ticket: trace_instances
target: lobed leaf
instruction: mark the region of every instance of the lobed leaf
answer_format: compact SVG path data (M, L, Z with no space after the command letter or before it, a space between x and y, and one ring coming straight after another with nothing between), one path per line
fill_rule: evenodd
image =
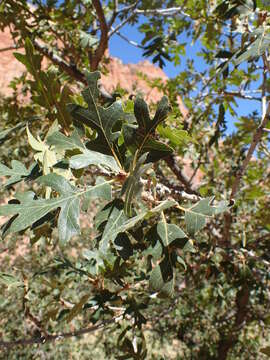
M98 135L96 142L99 143L100 147L105 149L106 153L114 154L113 143L120 136L120 132L113 130L118 121L123 121L125 117L125 114L123 110L121 101L116 101L110 107L105 108L97 104L99 94L98 85L98 81L100 78L100 72L93 72L91 73L87 72L86 75L88 86L82 93L84 99L88 107L86 108L76 104L69 104L68 107L72 117L79 122L97 131Z
M16 160L12 160L11 163L11 168L8 167L0 163L0 176L7 176L11 178L5 183L5 187L16 183L20 181L30 175L31 171L31 169L27 170L25 166L20 162Z
M80 200L83 196L92 197L90 198L101 197L108 198L107 186L110 182L101 183L86 189L87 190L78 190L73 186L63 177L52 173L41 177L38 180L39 183L50 187L57 191L61 195L55 198L35 200L33 196L16 197L20 202L20 204L11 204L0 206L0 216L18 215L11 224L5 234L21 231L27 228L50 212L58 208L61 209L59 214L58 221L59 240L62 244L68 241L73 236L79 234L80 230L79 222ZM104 197L103 195L102 188L104 189Z

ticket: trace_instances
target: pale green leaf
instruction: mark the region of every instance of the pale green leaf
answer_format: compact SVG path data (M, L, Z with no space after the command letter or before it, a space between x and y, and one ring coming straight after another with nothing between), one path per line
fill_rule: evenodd
M11 168L9 168L6 166L2 164L0 164L0 176L7 176L11 178L5 183L5 186L8 186L17 182L28 176L30 174L31 170L27 170L25 166L20 162L16 160L12 160L11 163Z
M88 188L85 190L79 190L74 187L63 177L52 173L48 175L40 177L37 182L51 187L61 195L50 199L41 199L35 200L30 197L18 199L22 202L19 204L11 204L0 206L0 215L5 216L19 214L12 223L6 233L6 235L13 232L17 232L25 229L44 216L57 208L61 208L61 209L58 219L59 238L61 243L64 243L70 239L73 235L77 235L80 231L79 220L79 207L81 197L86 196L90 197L91 195L95 198L98 190L101 198L103 192L99 189L105 186L112 181L102 183ZM107 196L107 190L105 190L105 199Z
M70 167L74 169L81 169L89 166L90 165L97 165L104 166L117 173L121 170L120 169L116 161L113 156L107 155L94 151L93 151L86 149L82 149L80 150L84 153L76 155L75 155L70 158Z
M77 131L74 131L70 137L65 136L65 135L60 132L56 131L58 132L55 132L46 139L47 144L55 146L56 149L61 150L63 150L84 149L85 148L82 142L81 141Z

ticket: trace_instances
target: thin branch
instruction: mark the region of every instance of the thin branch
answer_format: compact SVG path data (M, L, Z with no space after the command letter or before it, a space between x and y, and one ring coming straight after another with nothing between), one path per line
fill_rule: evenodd
M128 12L136 7L139 1L140 0L138 0L132 4L125 7L122 7L122 8L118 10L118 14L122 13L123 12Z
M223 95L224 97L229 96L237 97L240 98L248 100L253 100L261 102L262 101L261 97L257 97L249 95L243 94L242 92L232 91L223 91L222 94L212 94L215 95Z
M48 58L63 71L65 72L73 78L85 84L87 84L86 78L85 77L83 73L75 66L69 64L64 60L47 47L34 40L33 43L35 49Z
M129 39L124 35L122 34L118 31L114 32L120 37L131 45L141 49L144 49L144 47L136 42ZM113 29L115 28L111 27L112 30L115 30Z
M108 29L110 29L114 22L118 14L118 0L114 0L114 8L112 16L108 24Z
M87 85L87 81L85 75L75 66L77 65L71 65L69 64L59 56L57 55L51 50L44 45L41 44L35 40L33 42L35 49L41 53L49 59L56 65L64 72L71 76L74 79L86 85ZM114 98L106 91L102 85L99 86L99 91L103 99L105 99L111 102Z
M109 32L108 37L109 39L114 33L118 33L116 32L118 31L127 23L136 15L136 10L132 10L134 11L124 20L119 24L112 30Z
M231 193L230 197L231 201L235 196L237 192L242 178L251 159L257 146L261 139L264 133L264 129L267 124L269 120L270 110L270 102L269 102L263 118L260 125L259 126L253 136L253 138L246 157L240 169L237 173L233 184Z
M18 49L23 48L23 46L18 46L15 45L11 46L3 48L0 49L0 53L7 51Z
M149 9L143 10L137 9L136 12L137 14L148 15L155 15L170 16L174 16L178 14L181 14L187 17L190 17L190 15L184 12L182 7L170 7L172 8L160 9Z
M230 197L231 202L236 195L238 191L241 180L255 151L258 144L261 140L265 132L265 128L269 120L270 112L270 100L266 108L266 103L267 101L265 88L267 79L267 71L269 71L269 63L265 55L263 55L264 68L263 71L262 96L262 117L260 125L257 128L253 136L252 141L248 150L246 157L243 162L241 167L237 172L233 183L231 192ZM224 217L224 221L223 240L228 243L232 221L232 213L226 213Z
M202 162L201 163L202 154L202 152L199 157L199 159L197 165L188 181L190 185L191 183L192 185L192 182L196 175L200 167Z
M99 44L94 54L91 59L91 70L93 71L97 70L99 64L108 46L108 25L107 25L103 9L101 4L99 0L92 0L92 3L95 9L100 25L101 35L100 39Z
M111 324L115 323L123 319L123 314L120 315L115 317L109 320L107 320L97 325L90 327L71 332L62 333L54 335L50 335L41 337L34 337L26 339L23 339L11 341L0 341L0 347L7 348L11 348L17 346L23 345L23 346L35 344L43 344L49 342L61 340L67 338L73 337L77 337L85 334L93 332L106 327Z
M178 166L175 158L173 155L171 155L164 159L166 163L171 170L176 176L178 180L182 183L184 188L187 193L192 194L199 196L199 193L195 190L194 190L189 182L189 181Z

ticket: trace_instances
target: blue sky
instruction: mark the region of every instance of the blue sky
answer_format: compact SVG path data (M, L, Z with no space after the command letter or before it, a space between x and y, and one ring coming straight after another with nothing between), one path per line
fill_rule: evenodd
M146 60L142 57L143 50L129 44L124 40L116 34L111 38L109 46L110 54L121 59L125 63L137 63L142 60ZM237 110L237 114L240 116L244 116L249 114L256 109L260 113L261 109L259 101L254 101L238 99L237 102L238 107ZM193 58L195 63L195 67L198 70L202 70L206 66L202 58L196 55L200 47L199 40L196 44L192 45L187 45L187 51L188 56ZM143 36L135 27L130 26L126 26L120 30L122 34L132 40L139 43ZM185 58L184 56L180 66L175 67L171 62L166 62L166 65L163 70L167 75L168 77L172 77L176 76L179 72L183 70L185 65ZM226 114L226 118L228 127L227 131L230 133L235 129L234 124L237 119L233 118L227 110ZM181 42L185 42L190 43L183 35L180 39Z

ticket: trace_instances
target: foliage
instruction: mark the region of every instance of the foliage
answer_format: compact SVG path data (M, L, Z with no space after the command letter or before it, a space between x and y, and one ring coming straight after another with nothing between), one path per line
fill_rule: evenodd
M102 5L100 1L33 1L31 7L26 0L4 0L0 5L0 28L10 27L16 49L14 57L25 66L25 74L11 83L14 94L1 99L0 108L1 127L0 134L1 154L0 175L2 179L0 215L3 220L1 232L0 303L1 345L5 358L41 358L47 354L51 358L174 359L262 359L269 355L269 149L269 41L270 37L268 5L261 1L244 0L220 1L107 1ZM144 37L139 45L144 55L162 67L169 61L177 65L187 59L178 75L165 83L145 77L147 82L162 95L159 102L148 104L141 94L127 98L125 90L109 95L100 84L101 72L106 72L106 50L112 36L123 37L122 28L127 25L137 27ZM239 99L250 103L261 102L261 116L257 110L242 116L237 108ZM189 42L196 43L203 68L198 68L192 56ZM179 94L189 113L179 111ZM228 119L235 121L233 132ZM188 41L183 42L183 33Z

